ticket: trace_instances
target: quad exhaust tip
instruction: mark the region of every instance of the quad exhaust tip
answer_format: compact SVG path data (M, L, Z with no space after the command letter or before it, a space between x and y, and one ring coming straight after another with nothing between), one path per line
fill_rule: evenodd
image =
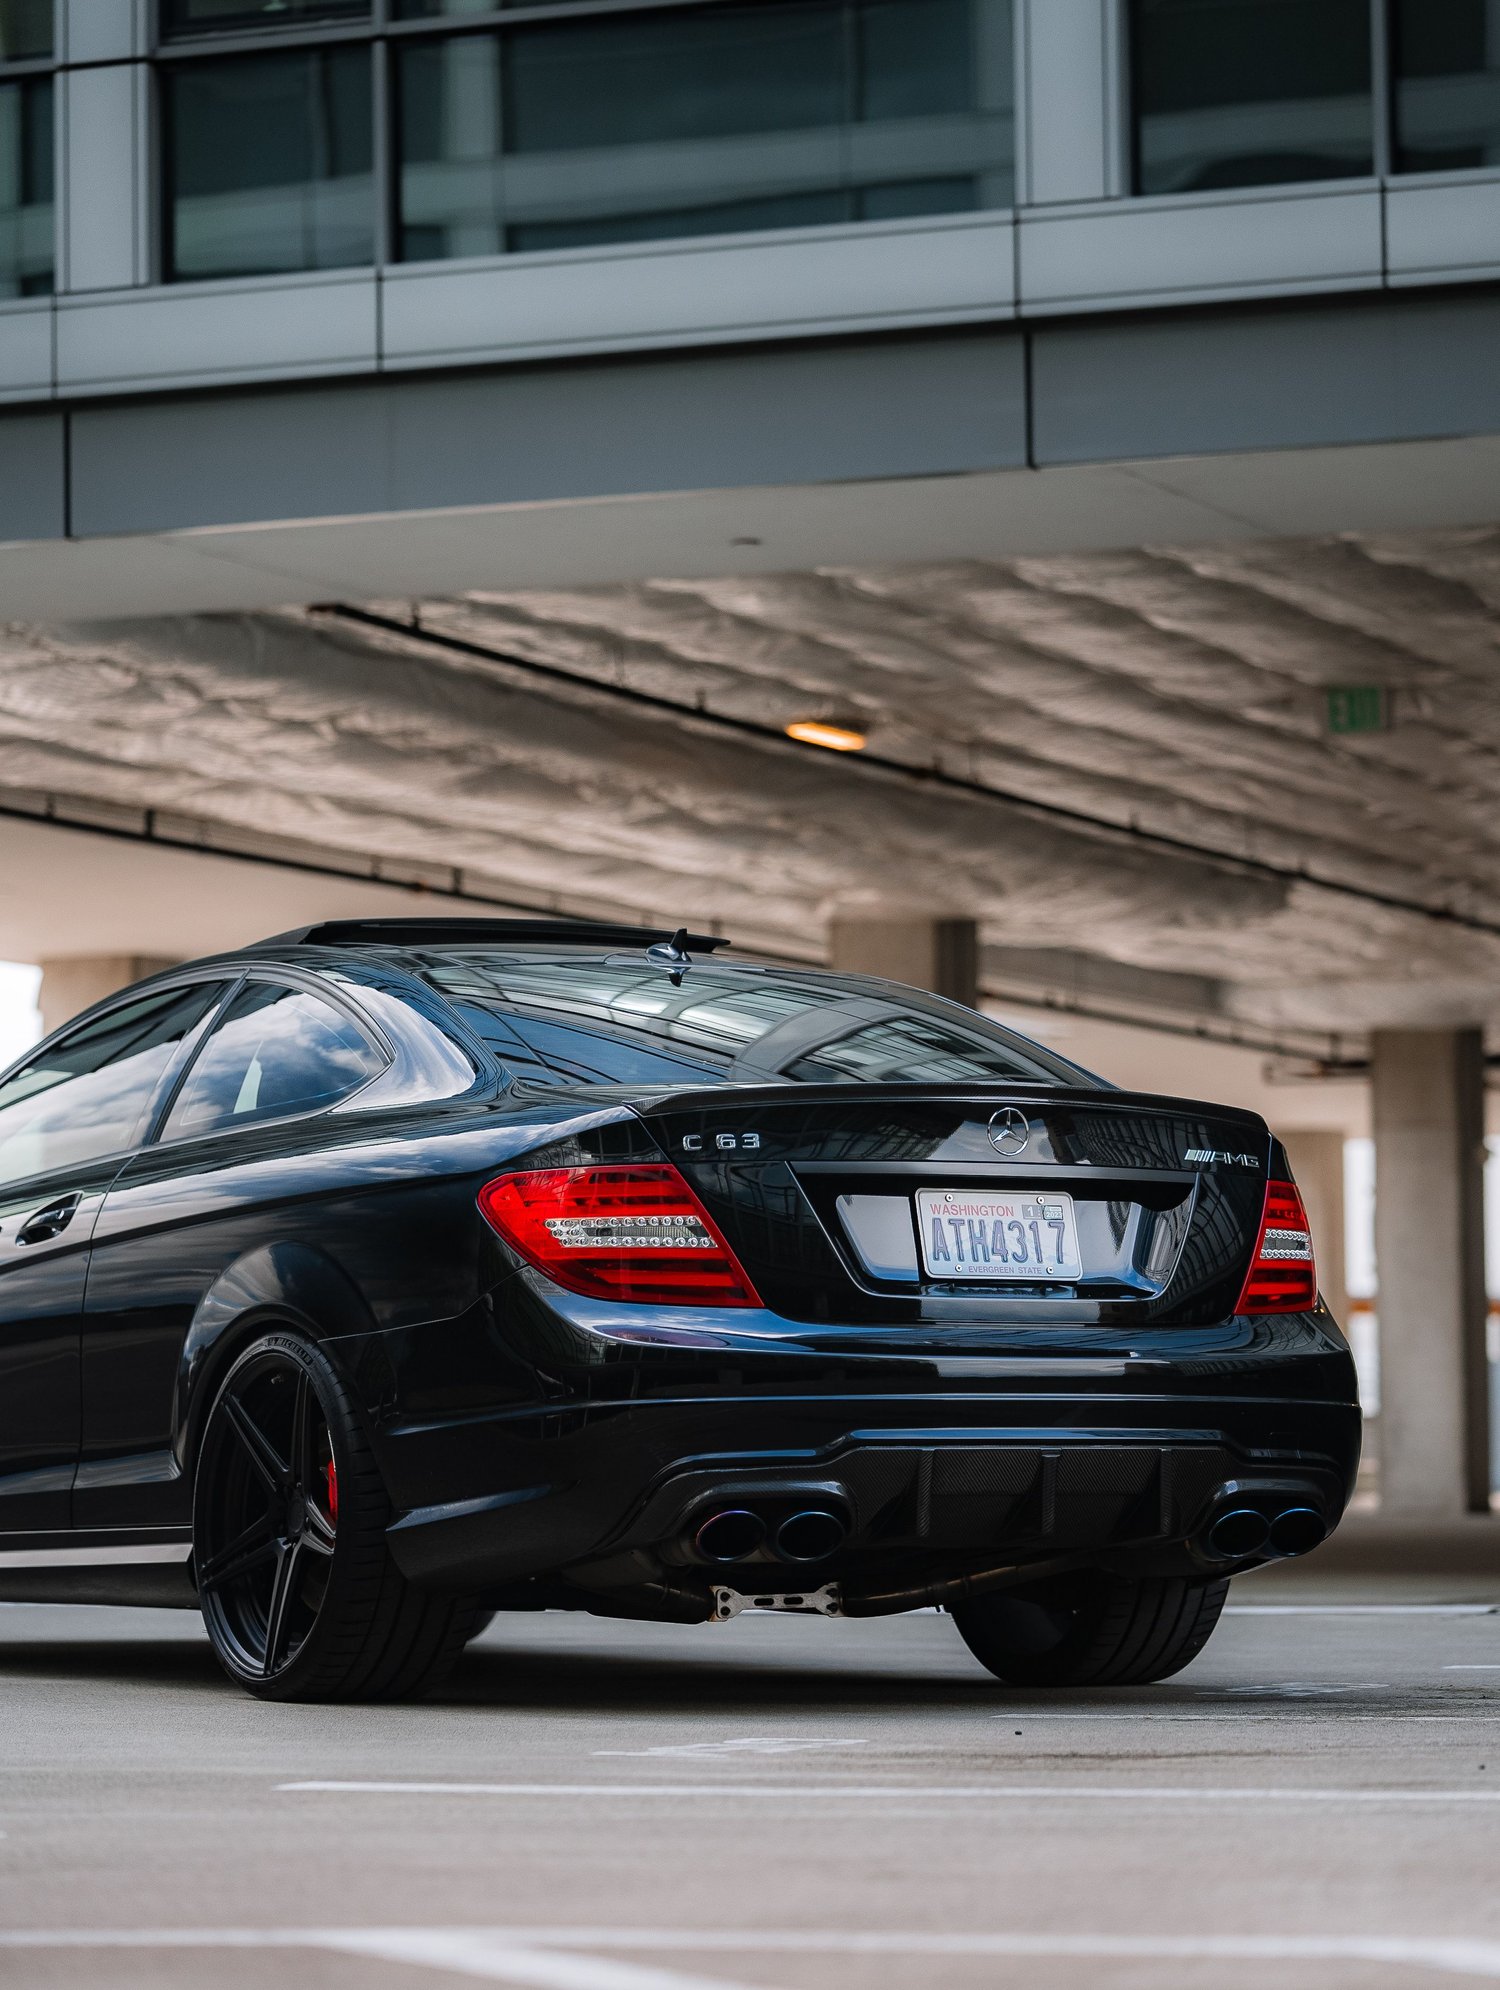
M756 1555L769 1542L773 1554L782 1561L803 1564L821 1562L834 1554L847 1538L848 1526L844 1517L831 1509L813 1508L796 1511L779 1523L773 1537L762 1515L750 1509L725 1509L714 1512L698 1527L693 1537L695 1549L705 1560L720 1564L735 1564Z
M1324 1517L1314 1508L1304 1505L1286 1508L1271 1517L1253 1508L1234 1508L1221 1513L1207 1530L1206 1545L1212 1554L1226 1560L1239 1560L1264 1553L1288 1559L1307 1553L1325 1540L1328 1530Z
M763 1545L767 1529L762 1518L754 1512L743 1509L730 1509L714 1513L699 1528L694 1538L697 1549L707 1560L720 1563L732 1563L746 1559Z
M774 1544L776 1554L783 1560L795 1562L813 1562L826 1559L842 1545L847 1533L846 1523L838 1514L826 1509L810 1509L791 1515L778 1528Z

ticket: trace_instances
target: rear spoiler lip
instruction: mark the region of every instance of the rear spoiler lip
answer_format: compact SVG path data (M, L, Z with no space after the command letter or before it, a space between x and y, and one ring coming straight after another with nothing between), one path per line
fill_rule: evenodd
M993 1109L1008 1103L1183 1117L1210 1118L1242 1125L1265 1143L1268 1156L1272 1137L1265 1119L1251 1109L1169 1095L1054 1085L1039 1081L1018 1081L990 1086L911 1084L735 1084L689 1091L642 1092L629 1103L640 1114L707 1113L748 1106L873 1103L972 1102L976 1107Z

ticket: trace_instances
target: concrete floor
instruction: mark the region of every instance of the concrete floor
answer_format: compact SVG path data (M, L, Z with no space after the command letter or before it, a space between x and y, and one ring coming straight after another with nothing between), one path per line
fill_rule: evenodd
M224 1683L191 1616L0 1606L0 1982L9 1990L148 1990L190 1983L405 1990L472 1979L564 1990L840 1990L840 1986L1129 1990L1298 1990L1500 1979L1500 1574L1377 1576L1307 1567L1245 1579L1208 1651L1180 1679L1152 1689L1048 1698L1005 1690L980 1670L936 1613L867 1625L747 1615L722 1628L656 1629L557 1616L501 1619L471 1652L439 1704L379 1710L261 1706Z

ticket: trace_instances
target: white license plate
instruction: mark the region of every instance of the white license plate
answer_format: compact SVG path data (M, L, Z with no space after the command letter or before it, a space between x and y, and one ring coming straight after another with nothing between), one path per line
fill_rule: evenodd
M928 1190L917 1193L917 1213L925 1269L930 1279L1006 1281L1077 1280L1082 1274L1073 1201L1069 1194Z

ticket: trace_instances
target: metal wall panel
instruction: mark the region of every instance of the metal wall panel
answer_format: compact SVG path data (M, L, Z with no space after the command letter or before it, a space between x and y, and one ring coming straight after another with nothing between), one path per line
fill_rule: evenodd
M26 300L0 307L0 398L29 398L50 393L53 363L53 318L49 303L44 300Z
M964 216L909 224L686 244L660 243L559 257L508 257L481 265L396 266L384 274L383 355L390 365L671 342L687 337L759 336L960 318L966 315L1010 316L1013 304L1013 235L1009 216Z
M65 419L60 412L0 415L0 542L58 539L66 532L65 495Z
M1379 286L1382 268L1381 214L1379 190L1363 186L1356 190L1268 190L1219 197L1121 202L1050 212L1023 212L1019 224L1019 293L1022 312L1134 308L1146 303L1191 302L1248 295Z
M59 209L60 288L72 292L123 289L143 280L142 227L145 203L141 174L144 157L145 76L137 65L117 65L61 71L57 83L64 150Z
M57 10L59 58L70 65L122 61L145 53L149 45L149 0L58 0Z
M1120 125L1116 107L1123 79L1118 72L1117 0L1024 0L1021 65L1024 145L1023 198L1030 203L1080 202L1116 195L1122 191Z
M62 298L58 308L58 381L62 391L93 392L155 386L224 383L374 369L376 362L376 279L370 271L292 277L282 282L259 280L149 289L102 299Z
M1388 280L1394 285L1438 281L1461 281L1500 274L1500 180L1492 178L1425 183L1394 181L1386 192Z
M997 334L810 346L784 352L716 354L504 371L464 378L407 380L83 409L72 416L72 507L77 534L143 532L205 525L650 492L945 474L1024 462L1024 366L1019 336Z
M1032 338L1033 447L1038 464L1135 459L1500 432L1500 297L1446 295L1272 311L1205 313L1099 326L1037 327Z

